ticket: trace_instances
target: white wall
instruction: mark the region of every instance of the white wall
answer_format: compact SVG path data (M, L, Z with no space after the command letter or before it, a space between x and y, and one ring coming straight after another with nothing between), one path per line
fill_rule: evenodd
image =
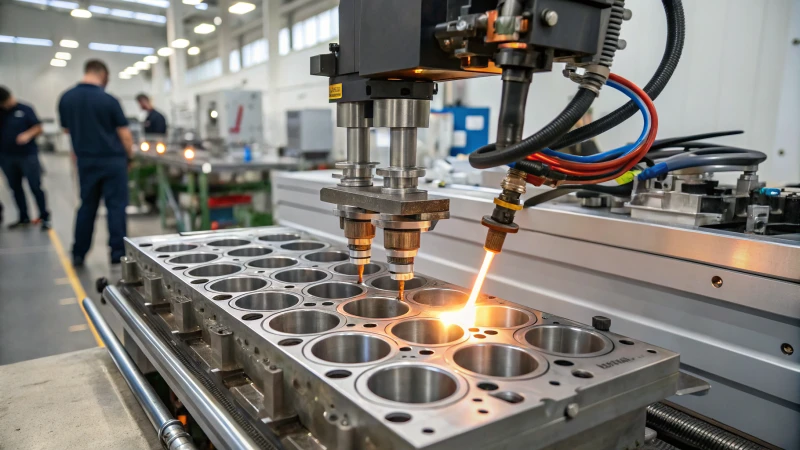
M54 47L42 47L0 43L0 84L8 86L20 100L33 105L41 118L56 118L56 107L60 94L78 82L82 76L83 64L87 59L98 58L106 62L111 72L111 79L107 91L121 100L126 116L139 116L139 110L134 98L137 93L150 89L149 81L140 76L127 80L120 80L116 74L125 68L142 59L143 55L137 55L92 51L87 48L89 42L120 44L158 48L166 44L164 27L132 24L96 18L88 19L77 19L62 11L43 11L10 3L0 3L0 34L7 35L51 39L54 43ZM56 51L69 51L72 55L72 59L65 68L51 67L49 63ZM57 43L64 38L76 40L81 44L79 49L60 49Z

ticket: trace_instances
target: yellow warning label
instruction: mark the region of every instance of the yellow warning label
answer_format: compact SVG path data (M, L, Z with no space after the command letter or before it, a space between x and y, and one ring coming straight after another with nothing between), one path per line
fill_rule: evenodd
M631 183L637 175L641 173L641 171L639 170L632 170L634 171L629 171L625 173L619 177L614 180L620 185Z
M343 97L343 92L342 85L340 82L339 84L329 85L329 100L333 100L340 99Z

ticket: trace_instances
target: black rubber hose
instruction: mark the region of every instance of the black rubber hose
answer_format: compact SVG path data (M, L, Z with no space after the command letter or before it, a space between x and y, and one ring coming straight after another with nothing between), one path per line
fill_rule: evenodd
M495 144L490 144L481 148L470 154L469 160L473 168L482 169L511 164L532 154L548 147L575 124L588 110L597 95L593 91L583 88L579 88L578 92L563 111L552 121L536 133L518 143L497 151Z
M643 89L652 100L656 99L663 90L674 73L681 56L685 38L685 19L681 0L662 0L667 20L667 41L661 61L654 75ZM569 132L548 147L555 150L567 147L585 141L611 129L628 119L638 111L638 107L631 100L621 107L597 121Z
M733 130L727 131L715 132L685 136L676 137L663 139L654 141L653 145L651 146L650 151L653 151L665 148L674 147L681 147L696 141L714 138L743 134L745 132L741 130Z
M631 183L619 186L591 185L562 185L555 189L536 195L525 200L524 205L525 208L533 207L543 203L547 202L576 191L586 191L595 193L611 195L621 197L628 197L632 193L633 185L634 184Z

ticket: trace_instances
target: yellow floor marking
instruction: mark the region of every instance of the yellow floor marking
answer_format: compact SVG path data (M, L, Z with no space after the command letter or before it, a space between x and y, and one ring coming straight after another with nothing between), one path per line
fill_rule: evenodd
M59 304L63 306L75 304L77 303L77 299L75 298L64 298L66 299L61 299L59 302Z
M87 297L86 293L71 264L71 262L64 250L63 246L55 231L52 229L48 231L51 242L57 253L63 269L71 285L77 299L83 299ZM85 318L87 325L81 325L90 329L99 347L104 347L104 344L90 320L82 304L78 303ZM70 331L83 331L81 330L72 328L81 327L77 325L69 328Z
M87 324L80 324L78 325L74 325L69 327L68 330L70 332L76 332L85 331L89 328Z

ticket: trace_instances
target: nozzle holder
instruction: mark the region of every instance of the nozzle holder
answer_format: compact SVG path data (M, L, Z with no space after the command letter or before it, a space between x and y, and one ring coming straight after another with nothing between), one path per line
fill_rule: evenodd
M516 233L519 231L519 227L516 223L504 224L497 221L489 215L487 215L482 218L481 223L489 229L485 242L484 249L493 253L498 253L502 251L502 249L506 235L510 233Z

